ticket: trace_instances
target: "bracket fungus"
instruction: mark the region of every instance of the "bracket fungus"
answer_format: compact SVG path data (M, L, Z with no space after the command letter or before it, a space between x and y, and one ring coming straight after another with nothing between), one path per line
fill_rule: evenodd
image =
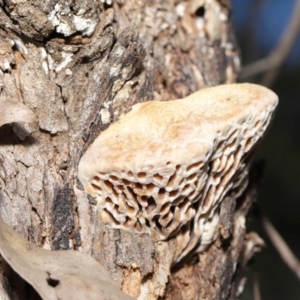
M179 261L188 254L202 252L213 242L216 237L219 220L220 203L229 192L238 192L246 183L251 154L264 133L271 119L278 101L276 94L264 87L252 84L230 84L203 89L183 99L167 101L151 101L134 105L131 111L100 134L81 159L79 166L79 178L88 194L96 198L103 222L110 227L135 232L149 232L157 240L163 240L176 236L178 247L176 261Z

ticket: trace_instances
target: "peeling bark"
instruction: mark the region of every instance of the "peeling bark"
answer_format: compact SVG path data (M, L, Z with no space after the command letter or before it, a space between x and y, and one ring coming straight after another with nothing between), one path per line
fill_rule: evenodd
M183 264L171 270L171 258L176 250L175 240L154 243L148 234L135 234L106 228L101 222L94 201L85 194L77 177L77 166L80 158L87 148L100 133L136 103L149 100L165 100L183 97L203 87L235 82L239 66L239 57L232 30L229 1L206 0L174 1L155 0L151 1L117 0L110 2L87 0L60 1L56 0L30 1L2 0L0 4L0 101L14 100L24 104L35 113L38 119L38 129L29 123L25 129L31 134L22 139L17 128L24 124L10 124L0 127L0 213L7 223L29 240L46 249L75 249L92 255L107 269L124 292L139 299L235 299L241 288L240 270L244 271L245 265L239 263L245 252L245 245L259 245L257 236L246 235L245 221L248 209L241 209L245 203L251 204L253 200L245 194L242 206L236 205L237 197L230 195L223 202L223 224L217 241L209 250L187 264ZM7 274L1 262L0 280L4 283ZM9 293L8 299L19 299Z

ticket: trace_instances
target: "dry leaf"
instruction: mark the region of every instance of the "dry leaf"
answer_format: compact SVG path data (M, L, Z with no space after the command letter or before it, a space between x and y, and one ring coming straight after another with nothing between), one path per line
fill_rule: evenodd
M24 122L29 123L38 121L37 120L36 115L25 105L20 102L13 101L7 100L4 100L0 101L0 127L5 124L16 122Z
M65 251L51 251L42 249L27 241L8 226L0 216L0 253L9 265L24 279L31 284L44 300L62 300L66 299L79 300L85 299L90 300L129 300L135 299L120 291L109 274L96 260L89 256L80 252L71 250Z

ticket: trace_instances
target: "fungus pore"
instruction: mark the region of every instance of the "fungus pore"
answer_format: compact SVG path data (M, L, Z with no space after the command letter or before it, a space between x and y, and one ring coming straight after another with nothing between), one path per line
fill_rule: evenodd
M278 101L276 94L266 88L252 84L232 84L203 89L183 99L168 101L155 101L140 103L133 106L131 111L100 134L81 159L79 166L79 178L88 194L96 198L103 222L110 227L135 232L150 232L155 239L164 240L175 235L178 243L177 262L191 252L202 252L215 239L219 222L219 207L226 194L239 190L246 184L250 159L252 151L264 133L271 119Z

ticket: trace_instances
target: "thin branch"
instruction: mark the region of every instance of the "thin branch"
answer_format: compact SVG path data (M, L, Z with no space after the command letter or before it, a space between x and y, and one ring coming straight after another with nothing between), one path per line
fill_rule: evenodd
M276 78L280 68L288 56L295 42L297 37L300 30L300 0L297 0L295 4L294 10L290 21L281 37L277 46L270 54L270 55L249 65L244 67L242 71L241 78L244 79L250 77L259 73L266 72L261 80L261 84L268 86L272 85L272 84Z
M266 217L261 216L261 220L264 228L267 234L274 246L276 248L280 255L283 260L290 269L295 273L299 280L300 280L300 263L296 256L294 255L287 244L280 235L271 223Z
M259 280L259 275L257 274L255 274L253 288L253 299L255 300L259 300L263 299L261 297L260 291Z

